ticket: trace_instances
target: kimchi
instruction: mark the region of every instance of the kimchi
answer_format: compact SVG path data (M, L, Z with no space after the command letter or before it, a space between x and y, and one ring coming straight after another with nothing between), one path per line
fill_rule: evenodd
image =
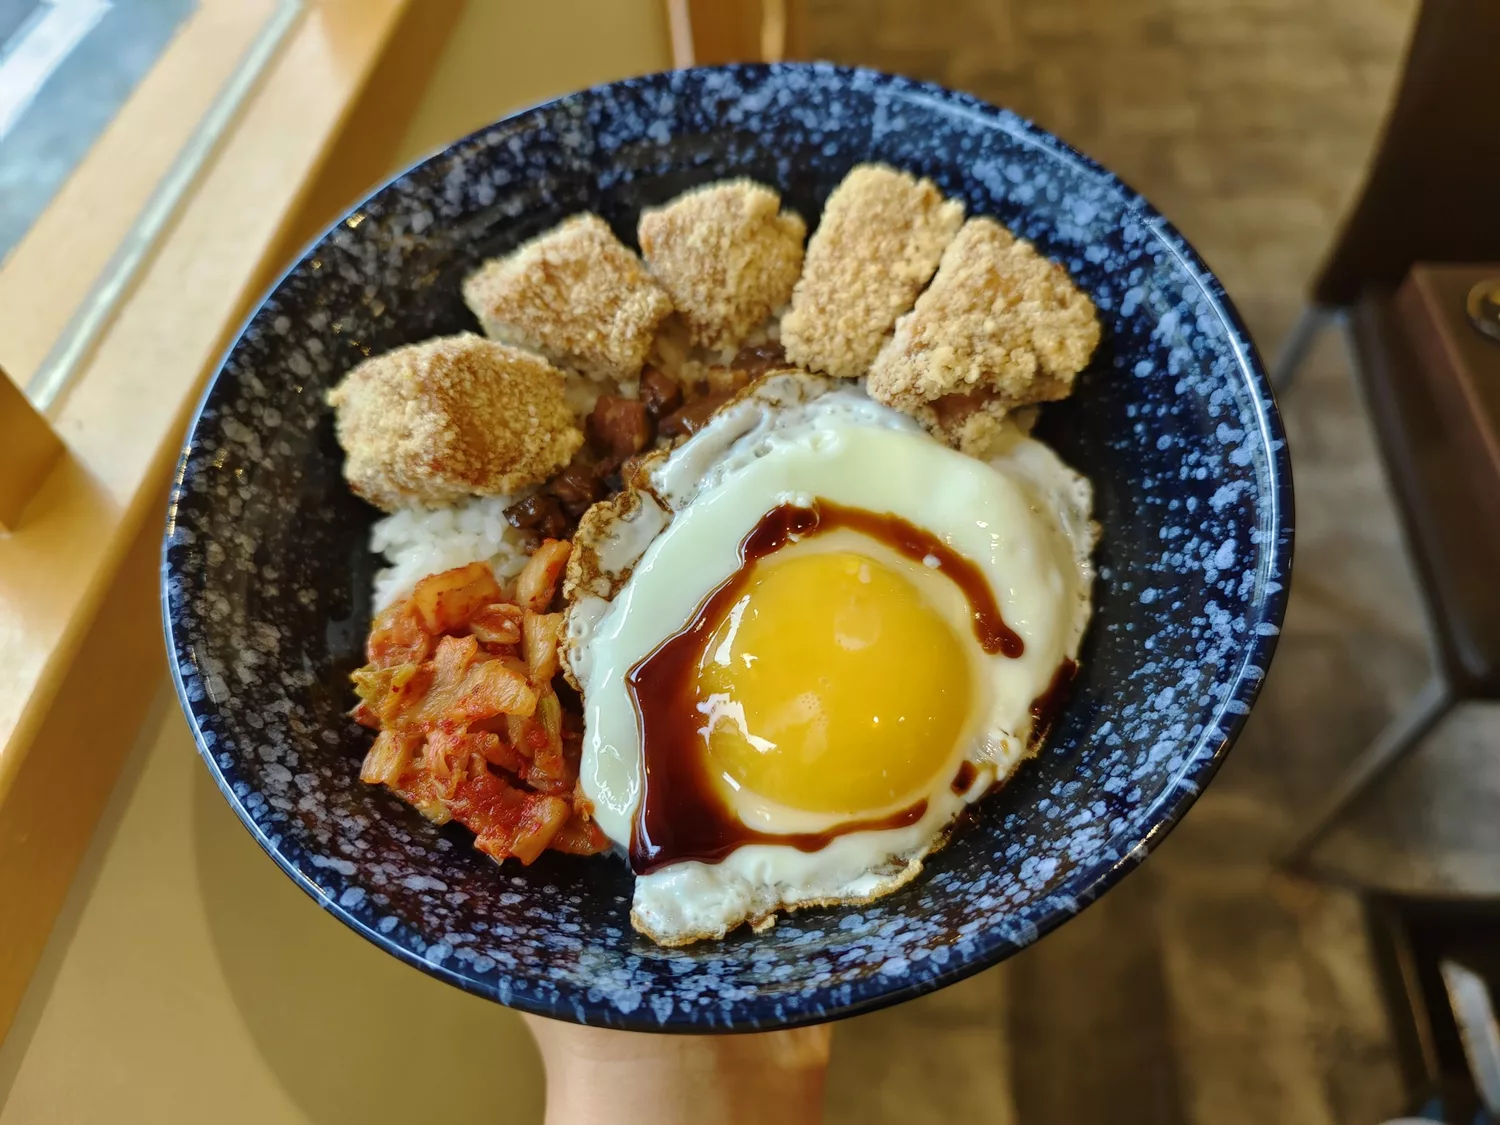
M509 589L501 585L487 563L478 562L423 578L406 598L387 608L373 622L366 646L367 663L351 676L360 701L351 714L361 724L378 733L361 766L361 781L386 786L434 823L458 822L474 834L476 847L500 862L512 856L529 865L546 849L588 855L609 847L578 787L582 721L559 698L559 647L563 633L563 614L551 611L571 546L566 541L544 540Z

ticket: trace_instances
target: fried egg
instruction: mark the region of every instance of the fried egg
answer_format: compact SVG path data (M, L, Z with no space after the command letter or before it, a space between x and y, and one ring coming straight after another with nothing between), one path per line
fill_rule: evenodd
M987 463L950 450L907 416L870 400L856 384L790 372L763 378L675 451L649 460L617 500L593 509L580 525L569 573L566 660L584 701L585 732L579 782L600 827L629 857L637 876L631 917L635 928L665 946L722 936L739 924L768 925L783 908L868 902L911 881L965 807L1003 780L1034 750L1033 730L1044 701L1074 660L1089 617L1093 539L1090 486L1043 444L1013 429Z

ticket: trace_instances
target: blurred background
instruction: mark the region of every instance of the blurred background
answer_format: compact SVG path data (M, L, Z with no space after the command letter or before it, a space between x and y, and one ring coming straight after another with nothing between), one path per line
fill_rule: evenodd
M942 992L838 1027L829 1121L1365 1125L1421 1111L1436 1120L1480 1122L1500 1098L1500 1038L1488 1000L1500 971L1500 719L1496 699L1500 585L1500 349L1493 321L1500 265L1500 102L1491 86L1500 49L1500 7L1491 0L557 0L0 0L0 366L0 521L27 550L0 551L0 604L47 576L60 592L42 613L12 616L17 664L0 715L14 777L0 776L0 882L17 888L0 919L9 965L0 980L0 1122L183 1121L377 1122L431 1118L435 1091L387 1075L441 1069L443 1116L456 1121L540 1121L539 1063L515 1017L400 966L321 913L257 851L199 765L156 656L116 676L121 702L70 830L17 828L16 795L51 778L50 747L78 740L65 704L97 671L83 633L145 650L155 638L152 536L183 416L241 318L299 247L379 180L456 137L525 104L600 81L692 62L809 57L903 73L969 92L1030 118L1121 175L1186 234L1221 278L1276 372L1296 470L1297 560L1290 612L1266 688L1228 765L1153 859L1067 926L1005 964ZM40 493L77 511L28 533ZM52 432L74 453L61 470Z

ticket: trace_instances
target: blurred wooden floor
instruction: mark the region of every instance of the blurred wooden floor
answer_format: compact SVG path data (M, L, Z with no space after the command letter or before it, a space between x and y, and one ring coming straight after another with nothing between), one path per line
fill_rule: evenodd
M1298 550L1291 613L1264 695L1230 761L1187 819L1152 860L1075 921L1005 965L927 999L842 1025L837 1038L829 1120L1104 1125L1372 1125L1406 1108L1356 897L1274 874L1270 862L1314 799L1423 679L1421 624L1384 483L1339 343L1326 339L1284 404L1297 482ZM972 92L1030 117L1121 174L1185 232L1220 275L1269 357L1299 308L1303 289L1359 179L1398 70L1414 0L809 0L810 55L919 76ZM1443 879L1447 860L1395 862L1402 797L1494 744L1493 714L1453 723L1329 850L1419 884ZM1500 769L1472 780L1470 806L1500 797ZM1430 801L1457 801L1440 780L1427 786Z

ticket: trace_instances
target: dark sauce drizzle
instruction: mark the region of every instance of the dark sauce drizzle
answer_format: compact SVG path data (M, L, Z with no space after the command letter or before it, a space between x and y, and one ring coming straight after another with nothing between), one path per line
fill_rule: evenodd
M1029 738L1029 747L1034 751L1043 742L1069 694L1078 669L1076 662L1066 656L1055 672L1043 694L1031 702L1029 709L1034 721ZM960 765L951 785L952 792L959 795L966 793L972 786L978 775L978 769L972 762L964 761ZM977 803L971 803L961 809L949 833L950 841L977 823L978 811ZM1009 776L993 779L978 799L983 799L999 791L1014 777L1017 770L1013 770Z
M1033 721L1030 739L1032 747L1039 745L1045 738L1067 699L1078 670L1077 662L1065 657L1056 670L1043 694L1031 702L1030 709Z
M785 503L768 513L746 536L739 547L741 567L706 598L686 627L659 645L628 672L627 685L635 707L643 765L643 789L632 830L629 861L638 875L687 859L715 864L740 846L757 843L782 844L806 852L817 851L838 835L910 826L926 814L925 798L882 818L845 822L819 833L767 834L744 824L727 808L707 767L696 705L696 668L711 635L753 577L756 562L792 542L841 527L856 530L919 562L930 556L939 562L935 569L956 583L969 601L975 634L985 652L1016 658L1024 651L1023 639L1006 625L980 569L933 535L896 516L840 506L820 499L809 508Z
M961 795L967 792L973 784L978 775L978 770L973 762L966 760L961 762L955 776L949 785L954 795Z

